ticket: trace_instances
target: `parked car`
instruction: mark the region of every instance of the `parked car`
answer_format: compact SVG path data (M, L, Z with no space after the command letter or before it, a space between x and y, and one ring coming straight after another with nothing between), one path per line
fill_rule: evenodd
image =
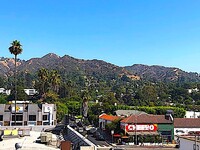
M83 133L84 132L84 128L82 127L78 127L78 131L79 133Z
M103 136L103 135L100 134L96 136L96 140L104 141L105 140Z
M93 127L88 130L88 134L94 134L97 130L97 128Z
M70 123L69 126L75 129L78 127L75 123Z
M101 134L97 131L96 130L93 134L93 138L94 136L95 138L99 136Z

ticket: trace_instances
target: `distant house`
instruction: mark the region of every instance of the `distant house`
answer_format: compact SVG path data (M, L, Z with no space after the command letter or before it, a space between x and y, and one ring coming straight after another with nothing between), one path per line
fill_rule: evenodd
M193 88L195 89L188 89L188 93L198 92L199 91L198 88Z
M24 89L24 91L26 94L32 96L30 95L34 95L38 93L39 92L35 89ZM4 94L9 95L11 94L11 90L7 90L4 88L0 88L0 93Z
M16 110L16 125L21 126L28 126L47 125L56 125L57 120L56 119L56 105L54 104L33 104L21 103L17 103ZM11 126L15 125L15 104L13 103L11 104L0 104L0 125L3 126Z
M0 93L8 95L10 95L11 91L12 90L7 90L4 88L0 88Z
M200 118L200 112L190 111L186 111L185 118Z
M174 118L174 134L177 135L187 135L191 132L193 132L200 131L200 118Z
M113 122L113 121L121 118L122 117L116 116L108 115L104 113L105 114L101 114L99 117L99 126L101 129L105 129L106 124Z
M39 93L35 90L37 89L24 89L24 91L27 95L31 96L36 94Z

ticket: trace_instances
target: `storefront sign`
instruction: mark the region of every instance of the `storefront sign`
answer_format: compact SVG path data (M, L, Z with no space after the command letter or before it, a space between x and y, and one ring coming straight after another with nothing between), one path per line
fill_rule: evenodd
M157 124L139 124L137 125L126 125L126 131L128 132L132 132L136 130L137 131L157 131Z
M52 107L50 106L45 106L44 108L44 112L47 113L52 113Z
M23 113L23 107L21 106L16 106L16 112L19 113ZM15 107L12 107L12 112L15 112Z

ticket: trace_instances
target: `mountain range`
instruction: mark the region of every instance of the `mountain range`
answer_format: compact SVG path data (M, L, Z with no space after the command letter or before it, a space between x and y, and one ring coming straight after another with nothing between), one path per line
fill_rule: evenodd
M167 67L154 65L152 66L137 64L130 66L121 67L104 61L95 59L91 60L86 60L74 58L70 56L66 55L61 57L53 53L50 53L40 58L32 58L26 61L18 59L17 64L17 71L19 72L24 71L22 72L36 73L40 68L53 69L58 70L62 74L66 74L70 73L86 75L97 76L105 76L109 77L116 76L121 76L125 75L130 78L134 80L140 80L161 81L176 81L180 80L192 82L196 82L200 81L199 74L194 72L186 72L178 68L172 67ZM13 75L14 69L14 58L8 58L0 57L0 76L8 77Z

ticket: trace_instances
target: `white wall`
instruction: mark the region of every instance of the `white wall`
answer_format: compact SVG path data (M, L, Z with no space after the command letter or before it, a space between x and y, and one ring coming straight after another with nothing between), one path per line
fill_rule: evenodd
M101 123L102 123L102 128L105 128L105 125L109 123L111 123L111 121L106 120L99 118L99 128Z
M0 93L7 94L5 95L10 95L11 91L12 90L7 90L3 88L0 88Z
M198 128L174 128L174 135L188 135L188 132L193 131L200 131L200 127ZM185 133L179 132L177 132L177 129L178 131L182 131Z
M28 95L33 95L37 93L36 89L24 89L24 92Z

